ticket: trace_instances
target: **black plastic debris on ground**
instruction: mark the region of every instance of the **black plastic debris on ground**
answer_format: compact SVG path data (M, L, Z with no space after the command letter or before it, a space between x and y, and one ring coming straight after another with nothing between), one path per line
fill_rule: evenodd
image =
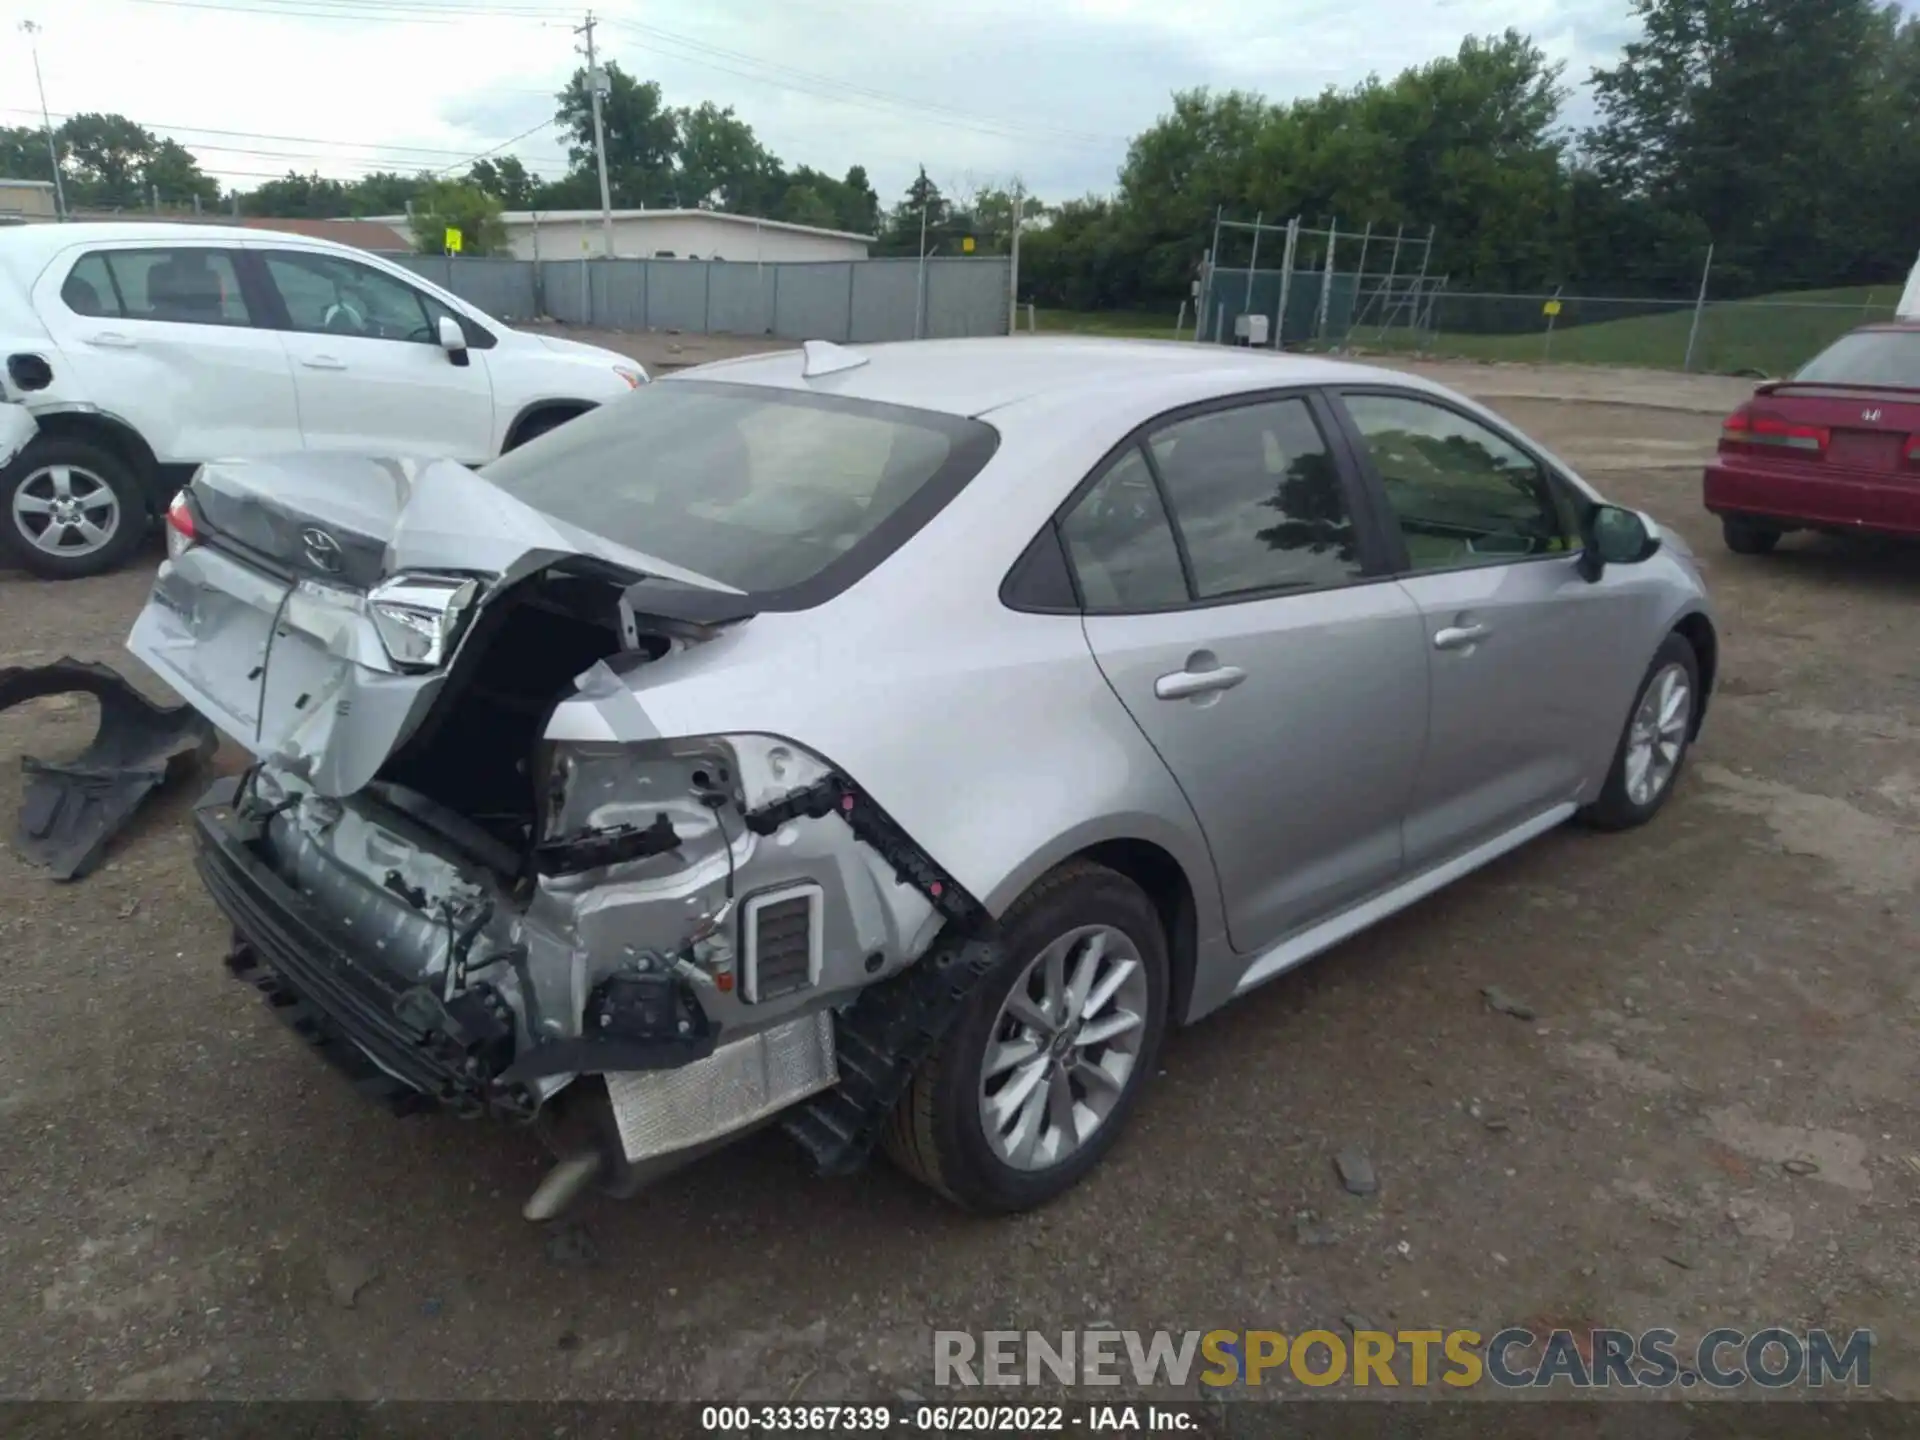
M215 751L218 736L210 723L186 704L169 707L154 705L109 666L67 658L44 666L0 668L0 711L38 697L66 693L91 693L99 703L99 729L91 743L72 762L54 763L23 755L23 797L16 840L22 853L63 882L82 878L98 864L108 840L129 821L147 795L165 781L171 768L202 765Z

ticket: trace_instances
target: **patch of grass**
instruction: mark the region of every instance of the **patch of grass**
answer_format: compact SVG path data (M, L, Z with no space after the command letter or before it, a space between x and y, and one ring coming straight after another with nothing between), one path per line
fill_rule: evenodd
M1112 337L1174 339L1177 307L1164 312L1132 310L1086 312L1040 308L1035 313L1036 328L1041 332L1089 334Z
M1403 352L1417 349L1439 357L1507 361L1568 363L1679 370L1685 365L1694 307L1680 303L1665 312L1604 319L1604 305L1569 303L1548 337L1544 313L1531 333L1479 334L1446 329L1448 301L1443 296L1438 308L1439 333L1417 337L1403 329L1382 333L1362 326L1349 339L1354 349ZM1741 301L1708 302L1694 343L1693 370L1712 374L1754 370L1775 376L1790 373L1842 335L1861 324L1890 317L1899 292L1894 286L1787 292Z

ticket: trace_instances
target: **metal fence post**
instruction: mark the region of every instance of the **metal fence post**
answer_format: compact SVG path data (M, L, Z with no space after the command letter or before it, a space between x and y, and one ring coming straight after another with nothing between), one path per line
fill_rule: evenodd
M1689 333L1686 351L1683 363L1683 371L1691 373L1693 365L1693 358L1707 295L1714 247L1710 241Z
M1335 252L1337 241L1337 217L1330 220L1327 235L1327 248L1315 327L1315 338L1324 341L1328 324L1332 283L1335 272Z
M1542 363L1550 361L1552 339L1559 309L1559 300L1564 285L1557 285L1551 300L1546 308L1546 325L1543 343Z
M1203 339L1204 317L1212 303L1211 291L1218 260L1221 224L1223 216L1223 207L1216 205L1216 221L1212 244L1203 262L1201 294L1196 298L1195 313L1195 342Z
M1243 306L1243 314L1250 315L1264 211L1256 211L1252 247L1249 261ZM1249 328L1249 343L1251 343L1251 329ZM1236 328L1236 339L1238 330L1238 322Z
M1289 221L1282 262L1279 298L1276 309L1274 331L1270 347L1277 351L1283 350L1283 335L1300 223L1297 215Z

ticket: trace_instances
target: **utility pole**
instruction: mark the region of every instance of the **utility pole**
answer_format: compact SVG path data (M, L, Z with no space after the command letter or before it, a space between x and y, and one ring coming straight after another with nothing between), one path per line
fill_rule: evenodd
M587 64L587 86L590 98L601 203L604 256L612 259L614 252L612 216L602 112L602 94L606 81L597 64L594 36L596 21L589 10L582 25L573 32L584 35Z
M43 82L38 62L36 37L42 28L31 20L22 20L19 29L28 36L48 149L56 200L56 214L62 222L68 218L58 152L47 106Z
M1012 197L1012 222L1010 250L1009 299L1009 335L1017 333L1019 306L1017 295L1019 276L1019 250L1024 208L1023 185L1016 179Z

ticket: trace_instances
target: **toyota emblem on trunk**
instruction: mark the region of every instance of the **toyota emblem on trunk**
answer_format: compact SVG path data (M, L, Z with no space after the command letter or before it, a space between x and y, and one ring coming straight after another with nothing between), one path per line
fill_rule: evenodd
M314 567L328 573L335 573L340 570L342 562L342 551L338 541L327 532L316 527L304 529L301 536L307 558Z

